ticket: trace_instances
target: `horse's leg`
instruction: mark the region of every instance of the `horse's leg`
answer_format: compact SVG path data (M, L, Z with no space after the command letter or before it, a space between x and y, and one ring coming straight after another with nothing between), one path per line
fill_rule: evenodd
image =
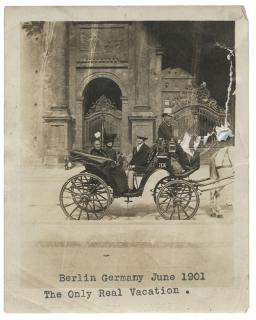
M215 193L215 200L216 214L217 218L222 218L223 216L221 212L221 209L219 200L220 194L218 190L216 190Z
M223 215L220 204L220 199L221 191L222 191L224 187L223 188L216 190L216 210L217 218L223 218Z
M215 190L210 190L210 205L211 209L210 207L211 212L210 215L212 217L216 217L216 203Z

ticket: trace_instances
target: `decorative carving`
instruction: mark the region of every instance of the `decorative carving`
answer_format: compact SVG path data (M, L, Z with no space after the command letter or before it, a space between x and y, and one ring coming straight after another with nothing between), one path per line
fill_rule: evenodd
M87 62L100 63L109 63L126 62L128 59L128 34L125 25L120 26L100 25L92 25L80 28L79 42L80 54L80 60Z
M93 106L89 109L88 114L91 114L97 112L107 112L112 110L116 110L116 107L114 103L108 98L104 95L103 95L92 105Z

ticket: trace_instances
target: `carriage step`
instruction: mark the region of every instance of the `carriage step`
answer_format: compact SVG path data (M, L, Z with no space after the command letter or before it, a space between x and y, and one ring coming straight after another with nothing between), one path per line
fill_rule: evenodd
M128 196L126 200L123 201L127 203L127 207L129 203L133 202L133 200L130 200Z

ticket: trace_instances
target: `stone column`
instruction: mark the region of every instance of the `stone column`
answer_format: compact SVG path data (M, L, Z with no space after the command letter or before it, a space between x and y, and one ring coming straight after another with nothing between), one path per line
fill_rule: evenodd
M128 120L129 110L128 98L126 96L122 96L121 98L122 104L122 114L121 133L121 148L120 148L122 153L127 154L131 151L131 137L129 137L129 124Z
M144 107L149 105L149 52L147 40L147 34L143 24L143 22L136 22L136 35L135 48L136 52L135 56L136 58L136 62L135 69L136 67L135 78L136 84L135 91L135 95L136 103L135 101L136 106L140 107L140 106Z
M64 22L55 22L53 26L53 36L51 40L46 34L45 41L49 41L45 68L44 95L44 108L46 111L44 117L44 141L45 148L44 159L44 163L48 165L60 163L64 161L65 156L67 156L70 145L70 127L71 117L69 114L67 103L67 81L68 59L67 53L68 35L67 24Z
M157 48L156 49L156 76L157 80L156 85L156 93L155 100L156 106L155 113L157 117L156 122L157 129L160 124L162 120L161 116L162 114L163 109L162 100L162 82L161 84L162 78L162 60L163 52L164 54L163 48L159 47Z
M163 51L164 53L163 48L159 47L157 48L156 49L156 71L157 75L161 74L162 68L162 61Z
M83 143L84 139L83 134L84 136L83 127L84 120L83 103L83 97L80 97L76 99L75 110L74 109L75 123L74 145L73 148L76 149L83 149L84 147Z

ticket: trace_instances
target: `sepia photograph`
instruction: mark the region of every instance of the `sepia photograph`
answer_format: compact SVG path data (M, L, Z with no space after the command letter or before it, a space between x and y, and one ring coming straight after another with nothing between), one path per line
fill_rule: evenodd
M242 7L203 7L201 12L194 7L185 7L182 13L178 7L154 8L117 7L113 12L108 7L37 7L26 13L25 7L6 8L6 35L12 34L17 38L6 37L6 52L13 48L14 54L4 56L7 62L6 75L5 158L11 160L15 167L5 166L6 190L10 190L5 199L6 263L8 267L5 273L5 307L8 312L245 312L248 307L248 232L248 106L247 77L248 63L246 59L248 40L247 19ZM11 69L18 70L13 85L10 76ZM11 141L16 152L10 149Z
M24 123L22 159L24 163L55 169L46 171L52 176L52 172L60 177L59 182L63 182L58 203L47 213L54 219L94 220L105 219L187 220L204 221L219 218L226 222L232 222L232 184L234 173L232 149L235 143L235 21L189 21L185 22L161 21L108 22L55 22L31 21L21 24L21 77L26 79L22 85L21 98L24 103ZM41 205L48 202L51 191L47 188L40 192ZM56 180L49 179L47 186L57 187ZM39 204L33 208L33 213L41 209ZM25 89L33 87L33 92ZM63 173L63 169L71 171Z

